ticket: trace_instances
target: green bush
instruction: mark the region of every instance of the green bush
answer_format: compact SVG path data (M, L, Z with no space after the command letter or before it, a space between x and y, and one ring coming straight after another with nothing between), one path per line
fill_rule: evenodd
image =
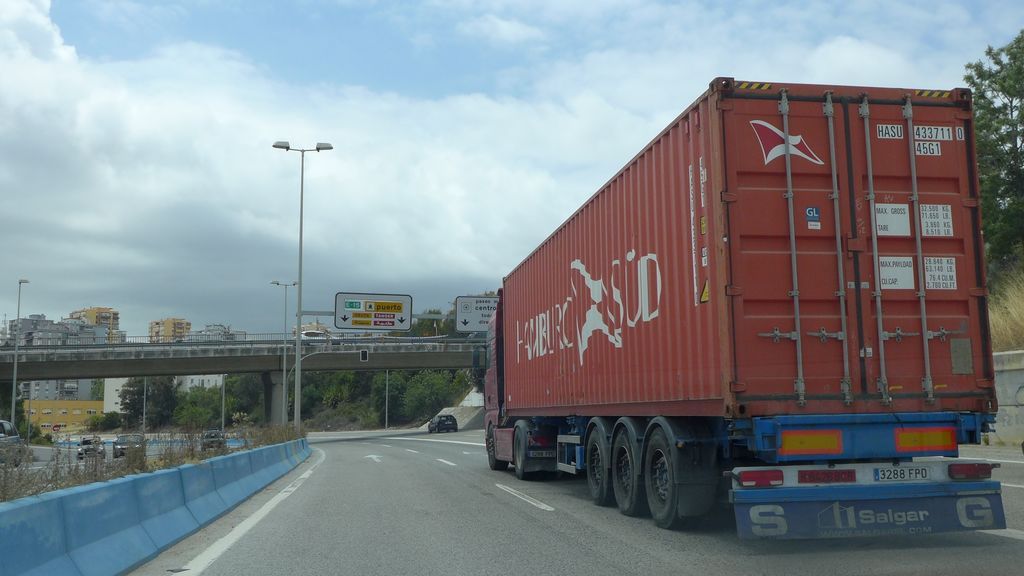
M993 347L994 351L1024 350L1024 268L1000 281L998 288L991 298L989 308Z

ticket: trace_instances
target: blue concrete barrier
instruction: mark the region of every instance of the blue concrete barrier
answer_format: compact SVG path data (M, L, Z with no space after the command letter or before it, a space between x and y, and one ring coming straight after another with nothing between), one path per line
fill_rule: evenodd
M293 466L287 456L287 443L282 443L271 447L274 454L273 458L277 462L276 466L279 470L288 471Z
M158 549L142 526L133 478L120 478L109 481L97 483L65 490L62 498L66 539L68 554L74 562L82 576L107 576L124 572L147 561L157 555Z
M257 449L250 452L250 459L253 470L253 476L264 486L281 476L287 470L282 467L287 466L290 470L290 463L282 460L277 446L270 446Z
M252 477L252 470L250 460L249 451L212 458L208 460L213 470L214 479L217 491L228 507L232 508L255 491L256 482Z
M286 457L293 466L298 461L295 452L295 441L289 442L283 444L285 448L286 453Z
M9 575L42 576L61 575L80 576L80 572L66 552L67 548L65 536L64 517L62 506L62 492L49 493L0 504L0 574Z
M185 465L178 468L181 475L184 495L185 506L200 525L204 525L226 512L229 508L216 490L212 466L207 462L193 465Z
M180 469L175 468L131 477L137 496L142 527L157 547L162 549L172 545L199 528L199 523L186 506Z
M309 454L308 442L295 441L214 458L201 463L72 488L0 504L0 576L96 576L124 573L150 560L160 552L212 521L289 471Z

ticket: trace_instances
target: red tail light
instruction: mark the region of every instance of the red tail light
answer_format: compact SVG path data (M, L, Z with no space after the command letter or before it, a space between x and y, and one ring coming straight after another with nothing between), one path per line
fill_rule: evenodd
M749 471L743 471L738 474L738 480L741 486L746 487L773 487L783 485L784 479L782 470L753 470Z
M555 444L553 436L547 435L543 435L539 433L531 433L529 438L531 445L539 447L549 447Z
M1000 467L999 463L956 463L948 465L948 474L951 479L958 480L967 480L990 479L994 468Z
M851 483L856 482L856 469L818 469L814 470L798 470L798 483L818 484L839 483Z

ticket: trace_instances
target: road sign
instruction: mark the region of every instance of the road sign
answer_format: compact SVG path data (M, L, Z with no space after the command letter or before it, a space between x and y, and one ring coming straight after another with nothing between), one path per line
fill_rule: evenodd
M455 303L456 315L455 325L458 332L487 332L490 319L497 309L498 297L458 296Z
M411 328L412 314L412 297L408 295L387 294L349 293L338 292L336 296L335 309L335 327L341 329L373 331L406 331Z

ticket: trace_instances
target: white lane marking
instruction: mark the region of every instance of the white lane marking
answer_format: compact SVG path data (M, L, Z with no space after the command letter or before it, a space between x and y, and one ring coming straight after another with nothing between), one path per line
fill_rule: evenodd
M325 453L316 447L311 449L317 453L318 460L311 467L254 513L239 524L230 532L215 542L185 565L183 569L193 576L198 576L274 509L279 504L298 489L313 473L325 459Z
M1002 481L1001 486L1005 486L1010 487L1024 489L1024 485L1022 485L1012 484L1003 482Z
M554 511L554 508L521 492L520 492L500 483L496 483L495 486L532 505L542 510L549 511Z
M378 445L380 446L389 448L393 448L392 447L391 445L383 444Z
M395 437L386 439L391 440L416 441L457 444L484 447L485 443L479 443L449 440L432 439L424 438L405 438Z
M447 460L442 459L438 458L437 461L441 462L450 466L457 466L456 464Z
M1020 540L1024 540L1024 531L1006 528L1008 529L994 530L984 530L979 532L987 534Z
M478 452L466 451L462 451L463 456L464 455L471 455L478 454Z
M421 452L412 449L408 449L407 447L406 451L412 453L419 453Z
M373 460L376 463L380 463L382 459L382 457L378 455L372 454L364 456L364 459L368 458Z

